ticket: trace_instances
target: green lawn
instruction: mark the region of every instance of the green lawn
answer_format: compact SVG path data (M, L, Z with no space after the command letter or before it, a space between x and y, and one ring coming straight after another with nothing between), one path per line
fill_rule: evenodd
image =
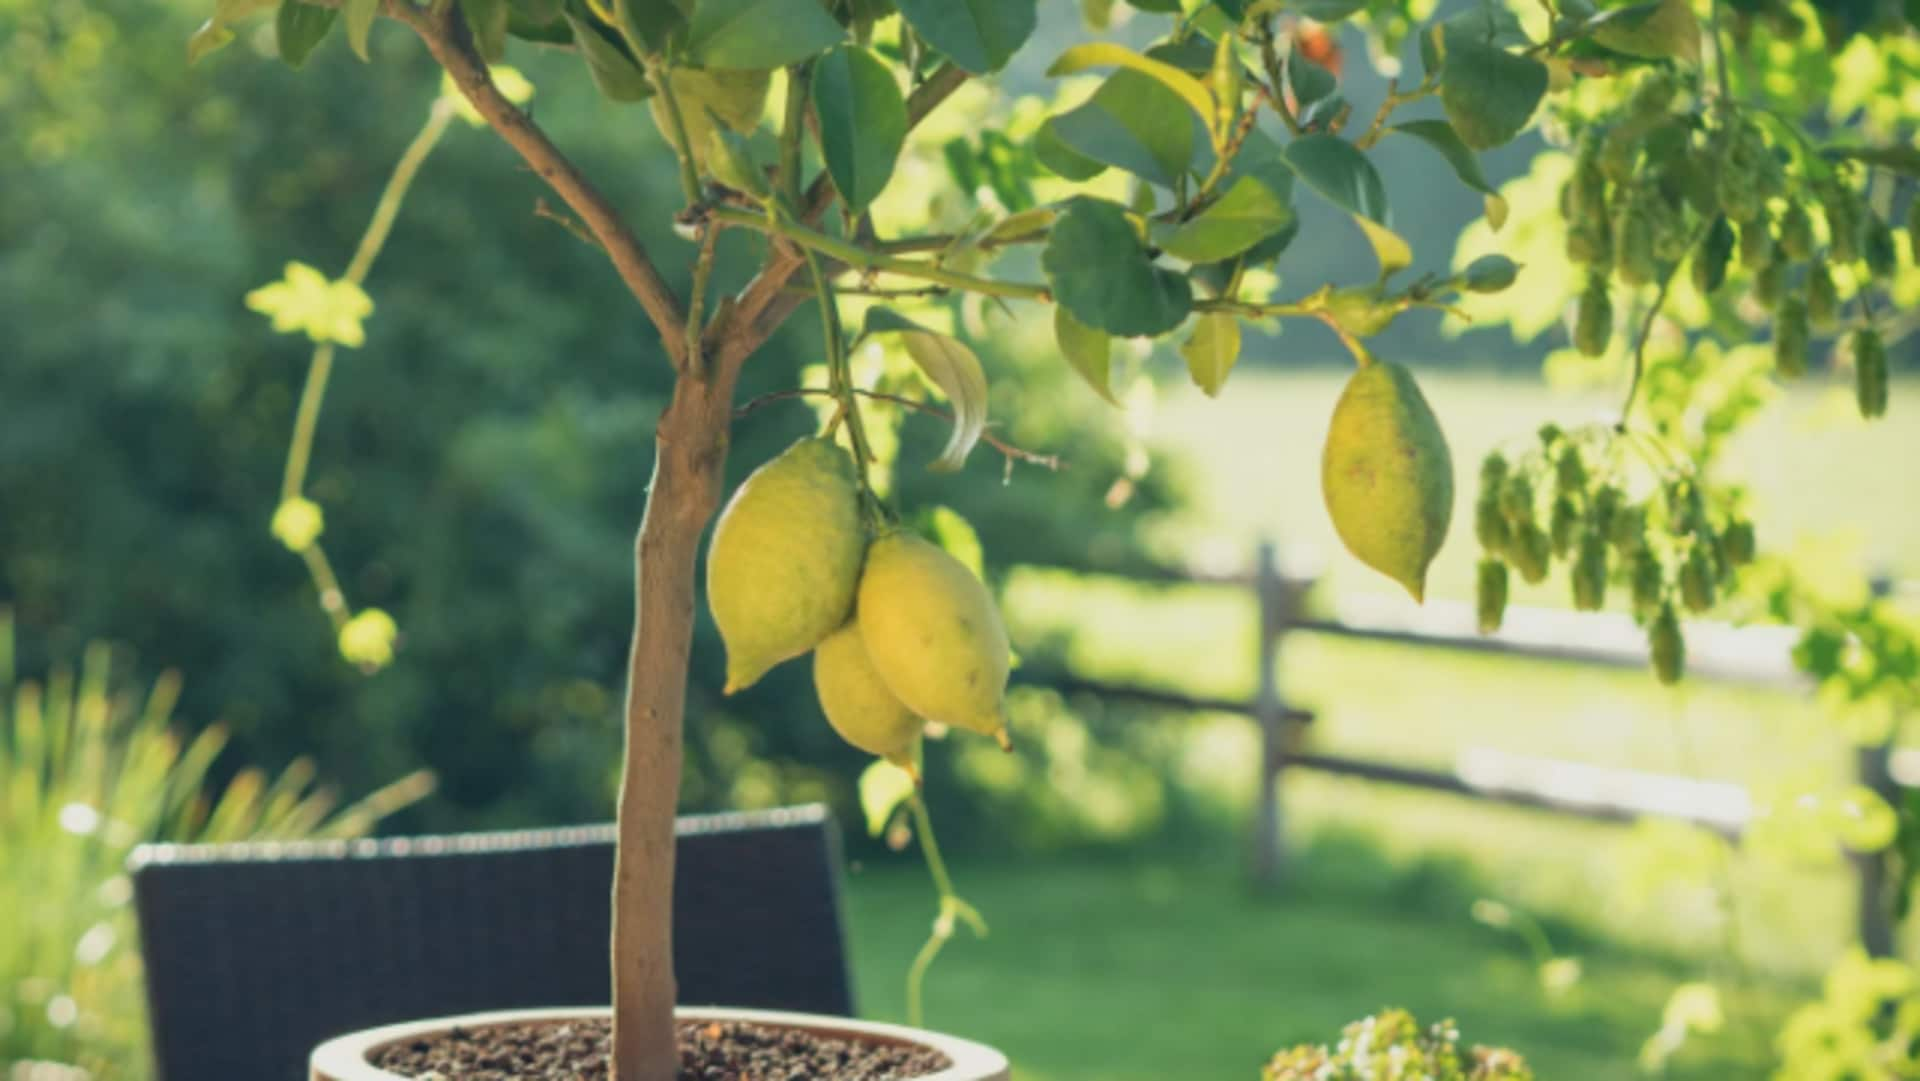
M1508 1043L1530 1056L1544 1081L1628 1081L1644 1077L1635 1062L1641 1042L1658 1028L1665 999L1676 981L1699 976L1685 964L1612 949L1582 953L1583 978L1555 997L1542 991L1529 955L1516 939L1471 922L1463 907L1445 912L1421 895L1345 883L1309 872L1286 899L1260 902L1249 895L1234 868L1182 863L1019 865L998 862L958 867L959 887L986 912L993 931L986 940L956 937L932 969L927 996L929 1025L995 1044L1012 1057L1020 1081L1256 1081L1264 1058L1282 1044L1334 1038L1343 1022L1392 1003L1426 1017L1454 1016L1472 1040ZM857 983L864 1014L897 1021L903 1012L903 974L926 932L933 898L925 877L912 868L891 867L853 872L848 889ZM1747 993L1747 1023L1684 1048L1667 1076L1681 1081L1764 1079L1767 1043L1784 1006L1778 989Z

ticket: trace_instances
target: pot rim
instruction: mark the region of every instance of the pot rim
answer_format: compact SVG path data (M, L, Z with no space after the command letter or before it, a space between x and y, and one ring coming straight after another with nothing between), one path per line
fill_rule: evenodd
M1002 1053L984 1044L908 1026L823 1015L784 1011L709 1006L676 1008L677 1020L741 1021L774 1027L797 1028L824 1035L910 1043L938 1050L952 1060L949 1068L913 1081L1010 1081L1009 1062ZM314 1050L309 1061L312 1081L409 1081L371 1064L368 1056L377 1048L406 1039L437 1033L457 1026L472 1028L515 1023L610 1017L610 1007L562 1007L481 1012L406 1022L357 1031L328 1040Z

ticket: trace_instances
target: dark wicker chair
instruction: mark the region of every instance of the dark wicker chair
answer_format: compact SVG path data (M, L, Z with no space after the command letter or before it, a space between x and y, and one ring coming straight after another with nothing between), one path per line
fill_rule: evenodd
M604 1004L609 1000L609 897L614 849L611 825L569 829L354 842L142 847L134 856L133 875L158 1073L160 1081L289 1081L304 1077L310 1049L326 1037L381 1024L478 1010ZM838 839L822 807L813 806L756 814L684 818L679 824L675 906L675 954L682 1002L853 1013L837 891Z

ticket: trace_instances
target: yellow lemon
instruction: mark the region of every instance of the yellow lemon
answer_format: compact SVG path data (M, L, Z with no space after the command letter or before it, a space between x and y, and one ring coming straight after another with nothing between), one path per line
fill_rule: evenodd
M869 549L858 592L857 623L868 655L884 683L907 708L920 717L994 736L1004 742L1004 701L1010 661L1008 638L994 602L985 585L963 564L937 546L913 534L895 531L876 540Z
M708 603L726 646L728 666L726 694L749 687L774 665L808 651L848 620L866 540L860 519L853 463L845 451L829 440L808 437L749 475L724 508L716 527L707 567Z
M1444 542L1453 506L1453 473L1449 450L1437 421L1411 374L1399 364L1375 361L1354 373L1336 406L1325 445L1322 466L1323 495L1332 520L1344 544L1358 559L1405 586L1417 601L1423 599L1426 570Z
M856 622L850 622L821 642L815 649L813 665L814 684L821 707L834 730L852 746L890 761L918 778L913 752L925 723L902 703L875 671Z

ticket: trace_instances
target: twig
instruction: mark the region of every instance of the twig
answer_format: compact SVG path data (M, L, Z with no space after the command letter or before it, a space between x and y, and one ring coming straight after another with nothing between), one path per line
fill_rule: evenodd
M685 370L699 379L705 371L702 322L705 297L714 262L716 244L719 230L709 224L699 226L698 248L692 272L686 321Z
M647 73L657 92L668 116L672 136L678 152L678 174L687 206L697 205L701 199L701 186L697 168L699 149L691 144L687 125L672 82L671 71L664 62L649 63ZM621 25L620 20L615 20L615 25Z
M1009 460L1023 462L1053 471L1064 469L1065 464L1057 453L1044 455L1007 443L988 430L982 433L981 440ZM751 399L734 410L734 418L740 419L773 402L819 396L836 396L836 391L828 388L804 387L770 392ZM952 413L924 402L898 395L856 388L851 393L876 401L890 403L951 422L956 420Z
M601 251L605 251L598 239L583 225L576 219L553 209L543 197L535 200L534 216L555 222L585 244Z
M457 4L437 4L430 8L415 8L403 2L388 6L395 18L412 28L475 109L580 218L599 243L672 352L678 352L683 332L683 315L679 301L621 215L524 112L507 100L494 84L486 66L477 53L468 30L459 17Z
M1677 260L1660 284L1642 323L1635 342L1630 383L1615 430L1624 432L1643 375L1645 352L1654 323L1662 310L1673 282L1677 279L1681 263ZM1697 248L1706 231L1704 227L1695 233L1687 246L1690 253Z

